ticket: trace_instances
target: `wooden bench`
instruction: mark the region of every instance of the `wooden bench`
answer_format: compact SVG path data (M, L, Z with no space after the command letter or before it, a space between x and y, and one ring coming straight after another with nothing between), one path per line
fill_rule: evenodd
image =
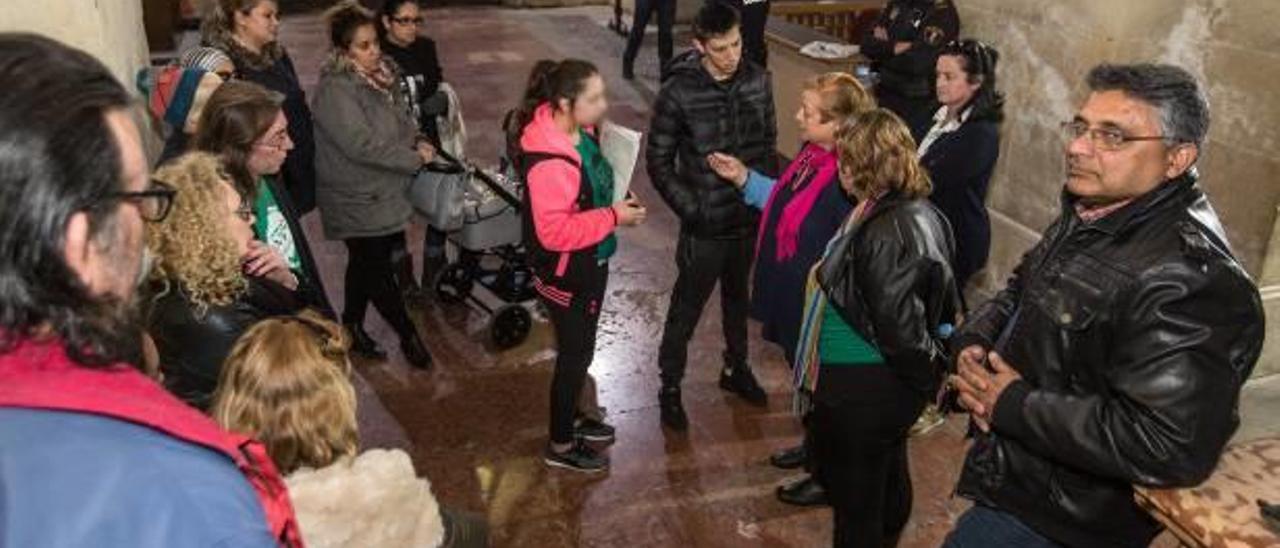
M1280 537L1263 522L1256 501L1261 498L1273 504L1280 503L1280 438L1262 438L1229 447L1224 453L1213 475L1203 484L1194 488L1165 490L1136 488L1136 500L1168 529L1185 546L1216 548L1256 548L1280 546Z
M860 42L861 37L875 21L885 3L884 0L823 0L821 1L776 1L771 4L770 15L792 23L804 26L849 44L856 44Z

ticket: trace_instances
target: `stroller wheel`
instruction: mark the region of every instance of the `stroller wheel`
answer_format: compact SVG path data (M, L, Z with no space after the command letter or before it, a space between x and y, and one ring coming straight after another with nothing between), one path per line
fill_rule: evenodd
M515 347L526 339L532 327L532 317L529 311L523 306L516 304L501 306L494 314L490 329L492 339L497 348L503 350Z
M449 265L439 272L436 278L434 286L439 301L450 304L456 304L462 302L471 292L474 282L465 265L458 263Z

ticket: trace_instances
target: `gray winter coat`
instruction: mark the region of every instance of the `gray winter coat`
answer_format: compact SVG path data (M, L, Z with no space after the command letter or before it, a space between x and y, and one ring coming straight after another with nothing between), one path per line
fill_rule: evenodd
M418 132L398 88L393 91L391 98L368 83L345 62L332 60L324 67L313 101L316 146L317 200L326 237L333 240L387 235L403 230L413 212L406 198L406 189L422 162L415 148Z

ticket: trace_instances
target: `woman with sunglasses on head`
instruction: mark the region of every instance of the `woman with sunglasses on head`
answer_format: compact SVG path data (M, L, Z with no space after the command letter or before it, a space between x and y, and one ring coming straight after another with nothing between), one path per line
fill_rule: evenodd
M146 231L147 254L153 261L148 283L147 317L148 333L155 343L166 388L196 408L206 410L217 384L222 363L237 338L258 320L275 315L290 314L302 308L297 295L298 280L281 255L253 238L254 209L234 188L216 156L197 152L185 155L161 167L154 176L157 182L175 190L180 199L174 200L166 215Z
M936 96L940 106L933 116L933 124L919 143L917 155L933 181L931 200L948 219L956 239L956 251L952 267L961 296L968 281L985 266L990 248L990 223L985 204L989 183L998 158L1000 142L999 125L1002 120L1003 95L996 87L996 67L999 57L995 49L977 40L952 41L941 48L936 63ZM932 404L926 408L912 430L912 435L923 435L942 425L946 417Z
M957 236L957 255L953 266L957 283L962 288L971 277L985 266L990 246L990 225L985 206L985 199L990 179L999 155L999 126L1003 117L1003 95L996 87L996 67L999 57L995 49L976 40L968 39L948 44L941 49L936 64L936 94L940 107L933 116L933 125L919 144L918 156L934 182L934 191L930 198L948 218Z
M404 193L415 173L435 159L435 149L419 132L416 122L410 117L406 95L398 84L398 69L382 55L376 29L378 22L374 14L354 2L343 2L326 12L332 51L322 71L315 95L317 166L320 175L317 196L325 236L344 243L349 253L345 275L343 323L354 335L352 350L367 357L386 357L384 353L362 327L367 307L371 302L397 333L404 356L412 366L426 369L433 361L409 315L396 275L397 260L407 255L405 229L413 210Z

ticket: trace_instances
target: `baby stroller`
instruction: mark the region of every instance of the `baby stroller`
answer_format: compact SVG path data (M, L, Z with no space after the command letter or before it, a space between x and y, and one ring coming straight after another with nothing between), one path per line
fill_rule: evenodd
M531 331L533 318L528 306L533 302L536 294L532 287L533 276L523 244L522 209L524 186L511 170L487 171L442 151L437 151L438 158L430 170L461 175L463 182L463 211L461 227L448 232L449 242L459 249L455 256L438 273L431 288L440 302L454 304L468 303L490 315L489 337L497 349L509 349L522 343Z

